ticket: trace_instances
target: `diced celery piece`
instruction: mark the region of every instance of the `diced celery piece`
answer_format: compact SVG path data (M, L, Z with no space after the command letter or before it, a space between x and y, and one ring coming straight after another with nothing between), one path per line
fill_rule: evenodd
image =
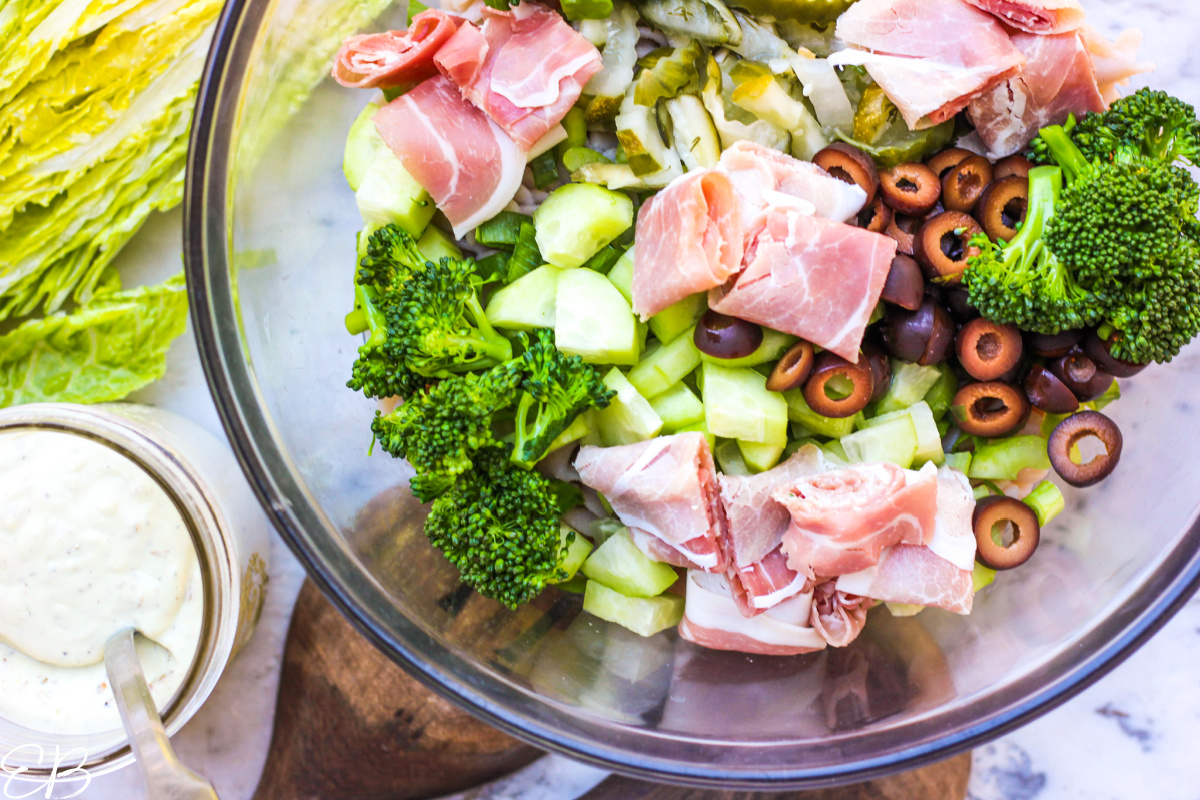
M627 302L632 303L632 285L634 262L634 247L630 247L616 262L608 273L607 278L620 292Z
M707 428L716 436L782 447L787 445L788 405L781 394L766 389L766 377L751 369L735 369L704 363L702 367L702 397L705 407Z
M847 464L851 462L840 440L834 440L821 445L822 450L828 458L836 463Z
M551 265L544 265L523 276L512 283L497 290L491 297L484 313L493 326L518 330L531 330L537 328L555 328L558 276L563 271Z
M605 375L604 382L607 387L617 393L607 408L595 410L595 415L601 438L606 446L629 444L649 439L659 434L664 423L648 402L615 366Z
M678 575L671 566L651 559L641 552L633 542L626 528L612 535L587 558L582 567L584 574L592 581L598 582L628 597L653 597L662 593L677 580Z
M595 428L595 419L591 410L577 416L571 424L559 434L547 449L548 453L586 437Z
M912 422L917 438L917 450L912 464L918 467L930 461L939 466L944 460L945 456L938 427L928 404L923 400L903 410L888 413L865 420L863 424L865 428L881 425L901 417L908 417Z
M710 452L714 452L717 445L716 437L708 431L706 423L702 420L686 427L679 428L675 433L694 432L701 432L705 437L709 446Z
M983 484L973 487L973 496L977 501L996 494L989 485Z
M945 455L945 464L965 474L969 472L970 466L972 459L972 454L968 452L961 452L957 453L950 453Z
M861 412L853 416L844 418L831 418L820 415L809 407L800 388L783 393L788 410L788 418L792 421L803 425L810 433L829 438L839 439L851 433L862 418Z
M651 406L663 422L663 430L669 434L703 422L705 414L703 404L685 384L677 383L668 390L658 395L650 401Z
M1115 378L1109 388L1097 399L1087 404L1094 410L1099 411L1114 402L1120 399L1121 393L1119 383Z
M777 446L737 440L737 445L746 466L750 471L756 473L766 471L778 464L785 448Z
M947 365L943 364L936 367L941 374L938 379L926 394L924 398L930 409L935 420L941 420L951 408L952 400L958 390L959 383L954 371Z
M629 598L594 581L589 581L584 596L583 610L605 620L622 626L645 638L677 625L683 616L684 598L674 595L667 595L651 598Z
M886 602L885 604L888 610L893 617L910 617L918 614L925 609L925 606L914 604Z
M873 463L886 462L895 464L906 469L913 465L918 446L918 439L911 417L903 415L840 438L840 442L851 462L860 463Z
M630 227L633 222L633 203L626 194L592 184L572 183L558 188L547 197L533 214L537 245L546 261L562 268L580 267L593 255Z
M373 162L378 151L387 147L371 119L381 106L379 103L369 103L360 113L351 126L348 133L344 151L343 164L344 174L352 191L357 191Z
M700 364L700 352L695 346L691 335L680 335L668 344L657 344L646 351L628 375L629 380L645 398L651 399L661 394L680 382Z
M1039 436L1015 436L1009 438L993 441L975 451L968 474L972 479L1005 480L1015 480L1022 469L1043 470L1051 467L1047 451L1047 441Z
M417 241L417 247L426 260L437 263L443 258L461 259L462 251L457 245L454 238L436 226L431 225L426 227L424 232Z
M978 592L992 583L995 579L997 572L977 562L974 566L972 577L973 581L973 591Z
M893 378L887 394L879 401L876 414L884 414L906 408L923 399L943 375L936 366L923 367L915 364L892 360Z
M394 223L414 237L420 237L436 210L433 200L420 184L405 170L401 162L387 147L377 151L356 192L356 202L364 223L369 226L381 226Z
M698 293L690 296L668 307L650 318L649 325L656 338L665 343L674 341L677 337L686 332L690 335L696 322L707 308L706 294Z
M752 367L773 362L779 359L788 348L798 340L796 336L764 328L763 333L763 339L758 348L750 355L734 359L724 359L715 357L702 352L701 357L703 361L728 368Z
M1049 480L1040 482L1029 495L1024 498L1024 502L1034 509L1038 517L1039 525L1043 527L1065 510L1065 499L1060 489Z
M588 270L564 270L556 277L555 342L559 350L570 355L578 355L589 363L622 364L637 364L640 350L636 320L628 303L604 275Z
M560 539L564 545L569 538L571 540L559 564L560 568L567 572L566 577L549 582L559 584L564 583L574 578L593 550L592 544L584 537L565 525L560 525Z

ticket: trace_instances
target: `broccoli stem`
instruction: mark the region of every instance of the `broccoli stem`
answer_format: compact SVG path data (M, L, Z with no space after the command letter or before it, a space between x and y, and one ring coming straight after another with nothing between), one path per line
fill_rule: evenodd
M1072 140L1068 127L1060 126L1051 126L1041 130L1039 135L1047 145L1055 161L1062 168L1067 185L1071 183L1092 169L1092 165Z

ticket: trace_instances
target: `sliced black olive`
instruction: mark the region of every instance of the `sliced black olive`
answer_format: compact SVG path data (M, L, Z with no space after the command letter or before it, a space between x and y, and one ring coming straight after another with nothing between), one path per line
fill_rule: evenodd
M855 415L869 403L874 390L873 374L865 359L860 357L860 363L855 364L829 351L824 351L817 356L813 371L804 386L804 397L810 408L820 415L832 418L845 418Z
M1057 334L1028 334L1028 347L1035 355L1047 358L1057 358L1065 355L1073 349L1081 340L1083 332L1079 330L1063 331Z
M884 232L897 242L897 252L904 255L912 256L914 252L915 237L922 223L922 218L904 214L895 213Z
M864 357L872 372L874 388L870 401L875 402L883 398L887 393L891 386L893 374L890 360L884 351L870 341L863 341L861 361Z
M1076 487L1087 487L1099 482L1112 473L1121 457L1123 438L1118 427L1110 418L1096 411L1086 410L1066 418L1055 427L1049 439L1048 453L1052 466L1065 481ZM1096 438L1103 445L1104 451L1085 463L1077 463L1072 457L1072 452L1080 442L1089 438Z
M1066 385L1081 402L1087 402L1098 398L1110 388L1114 379L1112 375L1100 369L1094 361L1079 347L1075 347L1065 355L1051 361L1047 365L1048 369Z
M1008 384L997 382L970 383L959 389L951 404L959 427L968 434L990 438L1005 436L1020 428L1025 422L1030 412L1030 405L1023 392Z
M960 148L949 148L929 158L925 163L934 173L940 182L949 171L967 159L975 155L970 151Z
M1013 324L998 324L978 317L963 326L956 339L956 349L959 362L972 378L981 381L1000 380L1018 364L1023 353L1023 342L1020 331Z
M1028 207L1028 179L1011 176L994 181L982 194L975 209L975 215L990 239L994 241L1011 241L1017 234L1017 226L1024 222Z
M1117 378L1127 378L1135 376L1148 366L1121 360L1111 355L1112 339L1101 340L1097 332L1091 331L1084 340L1084 351L1097 365L1101 369Z
M1048 413L1059 414L1074 413L1079 407L1079 401L1072 391L1056 376L1040 364L1034 364L1026 377L1024 384L1027 398L1033 406Z
M942 301L953 318L960 323L965 323L980 316L978 310L970 304L968 291L959 286L952 286L944 289L941 295Z
M766 388L771 391L781 392L790 390L801 386L808 378L812 371L815 357L813 345L809 341L802 340L797 342L787 350L776 364L766 382Z
M859 212L857 219L858 226L875 233L885 233L892 222L894 211L883 201L882 196L877 195L872 202Z
M929 212L938 202L941 196L941 183L934 172L927 166L917 163L904 163L880 173L881 191L886 202L900 213L919 216Z
M980 500L974 509L972 524L977 544L977 560L986 567L997 570L1012 569L1025 563L1032 556L1040 541L1040 525L1035 511L1026 503L1007 496L990 496ZM1011 535L1011 541L1006 544L996 539L1005 535L1003 528L998 531L998 526L1004 526Z
M715 358L730 359L743 358L752 354L761 345L763 338L762 328L756 324L709 310L701 318L695 329L693 339L696 346L700 351Z
M897 307L889 307L883 327L884 346L891 355L901 360L928 366L945 361L952 349L956 330L953 320L943 306L927 295L916 311L910 311Z
M912 257L900 254L893 259L881 296L882 300L914 312L921 304L925 291L925 281L920 267Z
M948 211L930 218L921 226L914 240L914 256L924 269L928 279L946 283L960 284L962 274L968 266L968 259L979 251L969 244L971 239L983 231L978 223L967 214L955 211Z
M1000 160L994 167L994 179L999 180L1010 177L1018 177L1027 179L1030 171L1033 167L1032 163L1026 158L1020 155L1013 155Z
M879 183L879 174L873 159L858 148L843 142L835 142L818 152L813 158L813 162L837 178L847 183L858 185L867 195L866 205L870 205L875 198Z
M981 196L993 180L993 169L990 161L980 156L973 156L962 162L947 173L942 181L942 204L948 210L969 213L974 210Z

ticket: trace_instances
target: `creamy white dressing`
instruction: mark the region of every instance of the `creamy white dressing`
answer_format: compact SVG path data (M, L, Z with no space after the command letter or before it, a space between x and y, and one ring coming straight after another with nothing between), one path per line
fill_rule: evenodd
M72 434L41 430L0 433L0 717L30 729L59 734L99 733L122 727L102 661L105 641L120 628L133 627L144 635L138 638L138 649L155 702L163 709L184 681L199 645L204 612L202 581L194 545L182 516L166 492L142 469L104 444Z

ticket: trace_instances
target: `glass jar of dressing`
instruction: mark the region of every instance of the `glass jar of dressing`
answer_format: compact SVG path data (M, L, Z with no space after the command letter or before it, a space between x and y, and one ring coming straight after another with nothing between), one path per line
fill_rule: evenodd
M201 708L231 658L249 638L261 614L267 580L268 524L229 449L194 423L159 409L129 404L91 406L36 404L0 410L0 484L8 473L10 486L0 485L0 739L0 769L33 780L59 777L80 764L91 777L118 769L133 760L95 644L107 637L110 617L139 628L139 655L168 734L174 734Z

